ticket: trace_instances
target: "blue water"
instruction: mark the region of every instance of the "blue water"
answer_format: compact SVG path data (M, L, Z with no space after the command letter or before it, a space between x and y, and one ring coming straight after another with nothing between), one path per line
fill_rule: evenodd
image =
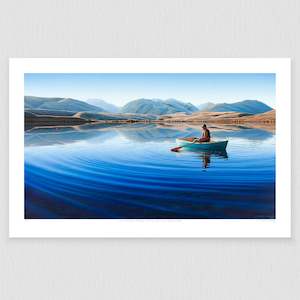
M194 136L199 135L200 125L183 125L178 127L158 125L132 124L134 125L88 125L65 128L35 128L25 132L25 218L154 218L209 218L213 219L275 218L275 136L272 130L257 129L244 127L211 125L213 139L229 139L226 152L192 152L187 150L175 153L169 150L176 146L175 137Z

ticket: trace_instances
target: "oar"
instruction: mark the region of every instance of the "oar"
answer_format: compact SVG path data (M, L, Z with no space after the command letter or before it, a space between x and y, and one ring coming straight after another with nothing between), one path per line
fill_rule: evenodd
M172 148L171 151L175 152L179 152L181 148L182 150L183 146L177 146L179 147Z
M184 146L177 146L179 147L172 148L171 151L175 152L179 152ZM195 138L192 143L194 143L198 140L196 138Z

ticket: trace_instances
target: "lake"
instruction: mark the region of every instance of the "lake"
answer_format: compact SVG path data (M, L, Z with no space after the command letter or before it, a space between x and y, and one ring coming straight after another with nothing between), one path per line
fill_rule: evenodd
M275 218L275 134L273 129L226 125L209 124L213 139L229 139L227 151L217 152L183 151L175 153L169 150L176 146L175 139L179 137L200 136L201 125L192 124L166 125L136 123L108 125L99 124L70 127L44 128L35 128L25 131L25 218L51 219L67 218L172 219L266 219Z

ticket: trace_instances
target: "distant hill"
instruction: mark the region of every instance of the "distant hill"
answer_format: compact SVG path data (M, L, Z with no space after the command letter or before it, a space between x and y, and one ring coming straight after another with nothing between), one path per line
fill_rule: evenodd
M275 124L276 120L276 114L275 109L264 113L254 114L238 112L197 112L190 115L176 114L166 115L160 116L159 120L167 122L194 122L199 123L203 122L214 123L230 124L237 123L258 123L271 124Z
M199 111L207 111L215 106L215 104L211 102L206 102L208 103L204 103L197 106Z
M276 119L276 111L274 110L272 110L267 112L255 115L246 116L242 117L242 121L260 122L262 122L275 123Z
M248 116L252 116L251 114L236 112L197 112L190 115L180 115L176 114L170 115L164 115L159 118L159 120L165 121L178 122L216 122L221 121Z
M49 126L67 126L80 125L84 124L88 122L87 120L75 117L69 116L53 116L47 115L41 116L34 114L35 113L25 111L24 115L25 121L25 129L34 128L32 127Z
M85 102L91 105L99 107L108 112L114 113L118 113L120 111L120 107L116 106L101 99L89 99Z
M152 114L156 115L173 114L171 113L183 112L187 114L190 114L197 111L199 109L190 103L185 103L175 99L159 100L161 99L138 99L129 102L124 106L122 107L121 112L124 113Z
M121 120L136 120L134 121L143 120L156 120L158 116L147 114L141 114L121 113L122 114L114 113L95 113L83 112L79 112L74 115L74 117L75 117L83 119L96 121Z
M27 108L26 107L25 112L29 112L34 114L38 116L72 116L78 112L71 111L59 110L37 109L33 109Z
M237 112L255 114L267 112L272 110L272 108L260 101L256 100L246 100L242 101L233 103L222 103L218 104L208 103L204 104L203 107L199 107L199 111L221 112Z
M86 102L70 98L52 98L42 97L28 96L24 96L25 108L27 110L41 110L48 111L46 110L55 111L62 111L73 112L75 113L81 111L98 112L102 112L105 110L99 107L86 103Z

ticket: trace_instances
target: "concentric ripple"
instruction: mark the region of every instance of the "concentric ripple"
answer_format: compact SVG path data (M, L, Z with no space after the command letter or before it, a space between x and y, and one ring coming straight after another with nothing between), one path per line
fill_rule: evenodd
M156 141L154 134L149 141L135 139L137 133L131 128L130 134L135 136L134 140L130 139L120 130L106 128L105 140L102 132L90 134L91 138L74 139L74 142L62 143L66 138L66 133L52 133L51 137L55 142L47 144L41 132L25 134L25 140L42 140L25 148L25 218L177 218L275 218L275 144L274 137L270 136L262 140L249 138L249 128L245 139L241 131L239 136L230 137L227 152L197 152L183 151L179 153L170 152L170 148L175 147L175 137L163 139L161 133ZM73 140L71 131L67 141ZM183 133L177 131L178 136Z

